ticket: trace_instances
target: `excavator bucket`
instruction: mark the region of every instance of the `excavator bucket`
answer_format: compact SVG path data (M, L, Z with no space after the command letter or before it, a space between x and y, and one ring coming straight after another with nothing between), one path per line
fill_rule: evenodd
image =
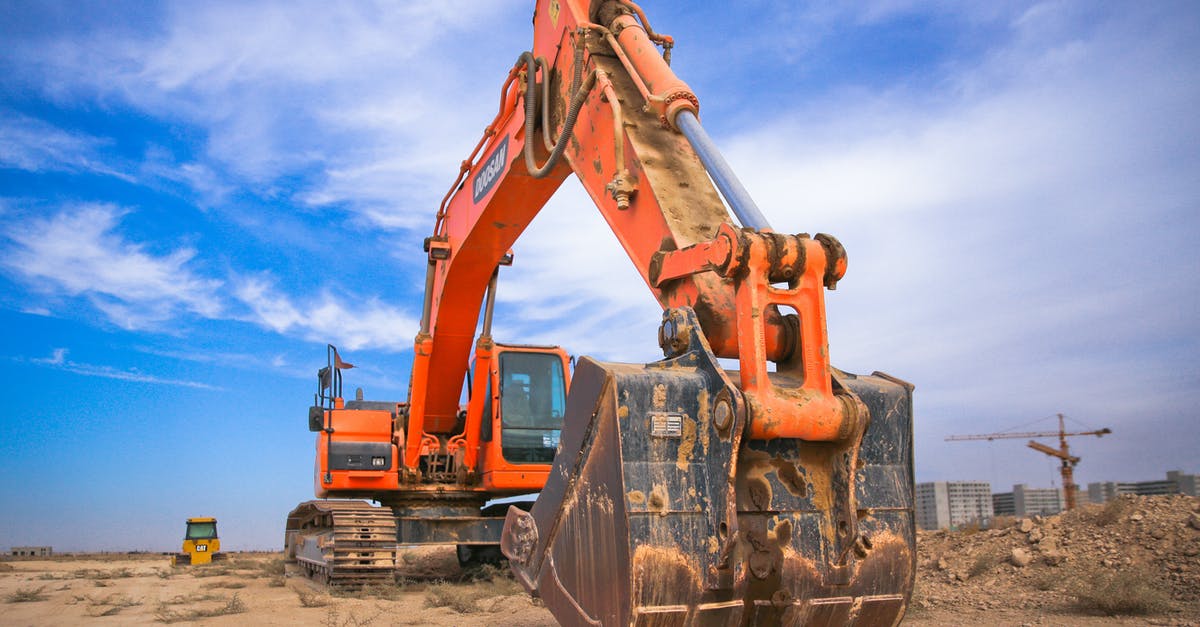
M747 412L743 397L717 362L700 332L692 334L688 351L675 358L646 365L603 363L582 357L575 369L559 451L546 484L530 513L510 507L501 544L519 581L565 625L893 625L900 621L911 592L915 567L912 460L911 386L881 374L862 376L834 373L840 393L854 397L871 416L862 437L838 443L789 440L753 441L741 439Z

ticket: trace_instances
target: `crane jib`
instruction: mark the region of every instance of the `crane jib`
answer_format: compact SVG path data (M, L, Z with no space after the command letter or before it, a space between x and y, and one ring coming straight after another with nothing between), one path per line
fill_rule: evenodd
M473 202L478 203L494 187L507 165L508 136L505 136L499 143L497 147L476 174L473 180Z

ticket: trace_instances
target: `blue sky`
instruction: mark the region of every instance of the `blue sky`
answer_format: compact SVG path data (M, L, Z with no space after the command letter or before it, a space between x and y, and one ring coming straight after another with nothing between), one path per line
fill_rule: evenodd
M431 231L437 203L495 110L499 86L512 62L530 45L529 1L396 3L0 3L0 375L9 387L0 445L0 546L52 544L59 549L172 549L188 516L216 515L228 548L278 548L286 511L311 496L312 444L305 417L327 341L358 366L347 378L373 398L404 398L422 288L421 240ZM1076 440L1078 482L1155 479L1171 468L1196 473L1200 392L1200 115L1200 11L1194 3L1003 2L687 3L644 2L654 27L677 38L673 67L698 93L704 122L776 230L835 233L849 250L850 271L827 301L832 360L848 371L883 370L916 384L917 480L984 479L996 486L1058 484L1055 464L1016 441L944 444L946 434L1054 428L1053 414L1065 412L1079 428L1111 427L1111 437ZM501 275L496 335L506 341L562 344L573 353L626 361L654 360L658 308L577 184L570 180L516 246L516 264Z

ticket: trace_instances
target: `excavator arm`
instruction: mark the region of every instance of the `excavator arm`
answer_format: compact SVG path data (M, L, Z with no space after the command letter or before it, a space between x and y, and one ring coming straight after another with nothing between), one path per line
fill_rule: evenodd
M916 555L912 511L911 385L884 375L856 376L832 369L826 340L824 290L834 288L847 269L844 249L832 236L773 233L699 124L699 98L669 68L670 38L654 32L638 5L622 0L539 0L534 15L534 49L519 56L501 88L499 109L440 206L428 251L426 291L404 426L401 478L420 481L420 456L438 434L460 433L466 468L474 468L484 386L478 376L465 417L458 402L473 344L477 361L490 355L490 304L478 339L479 313L513 244L568 175L579 179L665 312L658 338L666 359L647 365L613 364L581 358L571 385L560 448L543 491L531 512L510 509L501 543L519 579L566 624L691 624L695 623L892 624L899 621L911 590ZM737 359L739 369L727 372L716 359Z

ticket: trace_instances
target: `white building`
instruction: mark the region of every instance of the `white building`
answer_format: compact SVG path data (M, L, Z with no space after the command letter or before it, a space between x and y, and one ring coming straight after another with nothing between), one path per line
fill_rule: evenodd
M968 524L990 525L993 515L993 501L989 482L981 481L969 481L951 482L941 481L917 484L915 496L916 504L916 517L918 526L923 529L956 528Z
M1029 488L1024 484L1015 484L1012 492L993 494L993 505L995 515L1006 515L1022 517L1037 515L1047 516L1063 512L1065 502L1062 491L1056 488Z
M1104 503L1122 494L1147 495L1182 494L1194 496L1200 496L1197 491L1198 485L1197 475L1184 473L1178 470L1166 472L1166 480L1160 480L1136 482L1096 482L1088 484L1088 500L1093 503Z

